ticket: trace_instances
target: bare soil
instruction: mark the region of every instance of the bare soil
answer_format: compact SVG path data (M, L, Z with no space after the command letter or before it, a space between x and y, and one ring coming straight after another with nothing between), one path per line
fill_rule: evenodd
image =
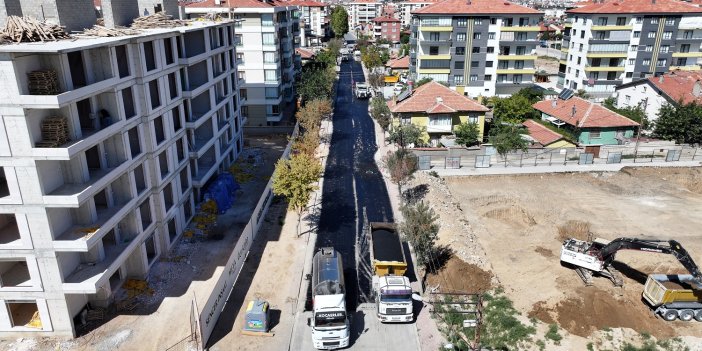
M646 277L653 273L668 274L687 272L673 256L635 251L620 251L614 265L624 277L624 287L616 288L605 278L594 277L594 286L586 287L572 269L561 265L559 259L562 240L572 237L586 240L588 234L609 240L621 237L671 238L679 241L698 262L702 262L702 242L699 231L702 221L702 168L638 168L628 167L616 173L548 174L437 178L421 173L411 185L429 184L429 189L424 198L439 215L441 226L437 243L452 248L456 257L492 275L492 286L502 286L519 311L546 323L557 323L568 332L561 347L581 348L587 341L605 337L601 331L619 328L618 335L629 335L626 328L648 333L658 338L678 336L697 341L690 346L697 346L702 335L702 323L666 322L654 315L641 296ZM471 288L470 275L465 284L455 283L465 288Z
M469 264L457 258L453 257L435 274L429 274L427 278L428 285L432 287L439 287L440 291L447 292L483 293L490 290L492 286L491 281L492 277L492 273L484 270L473 264Z

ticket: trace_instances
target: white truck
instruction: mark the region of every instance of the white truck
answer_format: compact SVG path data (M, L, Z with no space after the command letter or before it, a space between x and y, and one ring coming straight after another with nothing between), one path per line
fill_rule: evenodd
M404 275L407 269L407 265L401 241L393 223L375 222L366 222L365 229L370 240L371 262L374 272L372 282L377 310L377 316L380 321L393 323L413 321L413 298L409 278Z
M371 95L370 87L368 84L362 83L357 83L356 82L354 91L356 98L360 99L365 98L369 98Z
M312 339L315 349L333 349L349 347L350 325L347 317L345 301L345 288L341 255L331 247L324 247L314 255L312 270L313 317L307 321L312 329Z

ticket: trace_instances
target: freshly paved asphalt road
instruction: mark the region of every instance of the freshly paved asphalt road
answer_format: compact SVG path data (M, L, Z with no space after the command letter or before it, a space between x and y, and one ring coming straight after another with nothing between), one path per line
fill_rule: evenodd
M363 226L363 212L365 207L368 221L393 221L393 216L390 202L383 178L374 161L374 155L377 150L375 139L374 125L368 114L368 100L359 100L352 96L352 82L365 81L360 63L353 61L342 62L339 78L333 121L333 131L322 191L322 203L315 249L331 246L340 252L344 261L347 296L347 310L354 311L358 303L369 302L370 284L369 255L362 232Z

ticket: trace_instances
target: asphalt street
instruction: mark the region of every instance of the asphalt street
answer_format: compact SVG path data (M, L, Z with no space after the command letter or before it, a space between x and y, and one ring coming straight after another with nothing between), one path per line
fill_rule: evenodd
M364 77L360 63L353 61L342 62L338 83L333 120L333 128L328 159L324 175L325 179L322 191L322 203L315 249L331 246L340 252L343 258L345 270L348 310L354 310L359 303L368 302L370 294L370 276L369 265L370 259L363 235L363 212L365 207L368 221L393 221L393 215L387 190L381 174L374 160L376 149L374 125L368 113L368 100L359 100L352 96L352 82L364 82Z

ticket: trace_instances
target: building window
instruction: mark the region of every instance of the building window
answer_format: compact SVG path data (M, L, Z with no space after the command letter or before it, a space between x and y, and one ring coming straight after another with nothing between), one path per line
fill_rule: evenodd
M601 137L600 132L601 131L591 131L590 134L590 139L599 139Z
M627 77L625 78L632 78L633 76L633 72L626 72L625 76Z
M653 49L652 45L646 45L645 47L645 51L648 52L652 52L652 47Z
M673 18L668 18L667 20L666 18L665 25L670 26L675 25L675 19Z
M238 71L237 74L239 80L244 80L245 82L245 71Z
M657 67L663 67L667 66L667 59L658 59L657 62Z
M279 92L278 88L266 87L265 90L265 94L266 98L268 98L275 99L279 97Z
M491 40L495 39L495 32L489 32L488 35L488 39Z
M485 74L487 75L484 76L484 80L487 81L491 81L492 79L492 75Z
M497 24L497 18L493 17L491 18L490 19L490 24L493 25Z
M466 27L467 25L467 18L463 17L457 19L457 24L456 22L457 27Z
M567 73L570 74L571 72L571 67L568 67L567 69Z
M485 51L489 54L494 53L494 47L487 47L487 51Z
M674 32L670 31L665 31L663 34L663 39L672 39L672 33Z
M582 52L583 50L583 44L581 44L583 43L579 44L579 52Z
M679 52L682 53L686 53L690 52L690 44L681 44Z
M475 19L474 20L474 24L477 25L482 25L482 19L478 18L477 18Z
M480 53L480 47L473 47L472 49L472 53Z
M635 65L635 59L628 59L628 65Z
M471 61L471 68L475 68L480 67L480 61Z
M458 55L465 55L465 47L456 47L455 50L455 54Z
M642 61L642 65L645 66L650 66L651 62L651 60L649 59L643 59Z
M569 61L572 61L573 57L573 56L571 53L569 56Z
M585 35L585 31L581 31L580 36L581 39L584 39Z
M599 20L598 21L597 25L602 26L606 26L608 22L608 18L606 17L601 17L597 19Z
M273 15L274 14L261 14L261 25L264 27L269 27L274 26Z
M578 78L579 78L579 71L580 73L579 69L576 69L575 73L575 77Z
M466 33L457 33L456 36L456 40L459 42L464 42L466 39Z
M280 111L279 105L267 105L266 107L267 111L267 115L277 115L281 112Z
M429 51L429 55L438 55L439 47L437 46L430 46Z
M640 36L641 32L639 31L634 31L633 34L633 38L640 38Z
M617 25L620 26L626 25L626 17L617 17Z
M463 84L464 79L463 75L454 75L454 83L457 84Z
M663 53L668 53L670 50L670 46L668 45L662 45L660 48L660 52Z
M524 67L524 61L520 60L518 60L514 62L514 68L517 69L523 69Z
M276 57L276 53L274 52L264 52L264 63L275 63Z
M580 65L581 63L581 57L578 57L577 60L577 64Z
M278 80L277 75L277 71L275 70L264 70L264 74L265 80L266 81L274 82Z
M635 23L638 24L642 24L643 22L643 17L636 17L635 19Z
M440 39L440 33L438 32L430 32L430 41L439 41Z
M486 67L493 67L493 61L486 61L485 66Z
M650 32L648 32L647 37L648 38L655 38L656 36L656 32L652 31Z
M241 106L240 108L240 112L242 117L247 117L248 115L248 106Z
M473 33L473 39L477 40L481 39L481 32L475 32L477 33Z
M454 69L464 69L464 61L455 61L454 65Z
M659 18L655 17L653 19L652 17L650 23L653 24L658 24L659 22Z
M632 52L637 51L638 47L637 45L631 45L630 47L630 51Z
M243 38L241 34L236 34L235 37L235 45L238 46L243 46Z
M524 77L520 74L516 74L514 75L513 76L513 83L516 84L520 84L522 82L523 78Z
M477 81L477 76L478 78L477 74L471 74L470 77L470 81L473 82Z
M687 58L677 58L676 65L679 66L686 66L687 64Z
M262 44L265 45L275 45L275 41L276 37L275 38L275 33L263 33L262 36ZM236 35L239 36L241 35Z

